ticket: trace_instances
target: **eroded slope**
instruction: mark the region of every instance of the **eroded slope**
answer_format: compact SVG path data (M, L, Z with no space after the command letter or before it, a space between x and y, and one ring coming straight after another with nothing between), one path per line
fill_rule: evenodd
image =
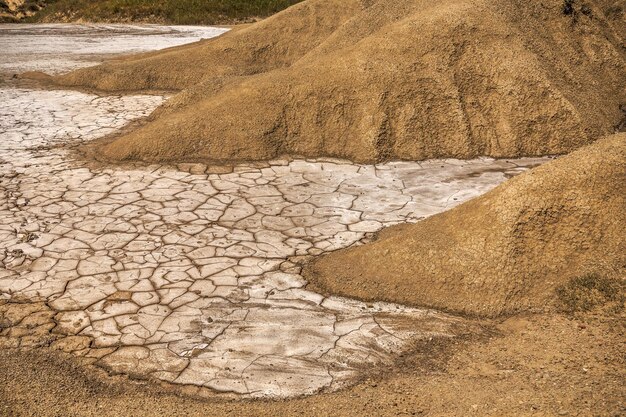
M212 86L229 78L257 74L290 65L322 41L361 8L359 0L311 0L296 5L279 14L250 26L241 26L220 37L218 41L207 40L175 48L128 57L91 68L74 72L58 78L58 84L69 86L84 86L106 91L122 91L151 89L162 90L177 90L192 87L208 80Z
M309 268L309 276L314 283L334 293L346 294L364 299L387 300L408 304L425 305L472 314L492 315L544 307L553 299L555 287L571 278L590 272L608 276L623 276L626 256L626 133L611 136L560 159L544 165L513 179L484 195L447 212L434 216L416 224L389 229L373 244L333 253L320 259Z
M308 0L265 21L225 35L216 40L73 73L56 80L63 85L85 85L106 90L170 88L187 89L155 113L150 123L103 148L103 154L110 159L173 160L201 159L210 160L266 159L285 154L309 156L339 156L362 162L390 159L421 159L443 157L471 158L480 155L504 157L566 153L613 131L621 116L619 105L626 101L624 78L626 62L622 46L623 20L601 1L576 6L567 14L562 1L534 2L494 0L389 1L341 2L330 0Z

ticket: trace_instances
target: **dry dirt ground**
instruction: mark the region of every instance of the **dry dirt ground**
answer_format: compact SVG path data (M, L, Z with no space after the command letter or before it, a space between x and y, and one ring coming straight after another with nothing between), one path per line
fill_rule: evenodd
M180 163L178 168L162 166L95 167L84 161L77 161L54 143L74 146L112 131L153 109L164 98L157 96L95 96L69 91L47 91L5 88L0 91L0 101L11 111L0 114L0 129L3 133L0 172L0 261L0 299L45 302L49 309L22 317L15 311L16 303L0 307L0 321L6 319L0 334L0 347L11 347L40 331L54 330L47 341L81 356L96 358L111 370L178 383L193 384L255 397L301 395L350 383L363 369L388 364L412 339L454 335L457 319L426 310L342 300L305 290L300 264L305 258L367 241L372 233L392 224L410 222L449 209L550 158L456 161L398 162L368 166L336 161L278 161L237 166L218 174L213 166ZM79 51L72 31L63 39ZM49 65L48 58L37 55L38 64ZM11 329L16 321L31 327Z
M620 106L625 101L624 12L611 1L568 2L556 1L441 0L434 7L430 1L361 1L309 0L258 24L234 30L215 40L116 61L54 79L60 85L107 90L187 89L159 109L146 124L101 149L110 160L214 160L265 159L284 154L343 156L358 161L377 161L392 158L470 157L477 155L511 156L567 153L614 131L622 116ZM10 336L0 355L0 412L10 416L208 415L626 415L624 280L624 134L612 136L523 175L478 199L416 225L385 231L375 243L329 255L313 265L309 276L318 288L366 299L380 298L464 313L483 329L455 339L427 341L378 373L368 374L360 384L337 392L281 401L227 401L193 389L129 381L126 377L110 376L86 359L67 356L58 350L77 350L84 339L54 343L52 314L44 303L31 315L0 315L0 331L20 338L21 350L10 348Z
M15 336L22 335L22 350L6 349L0 351L0 386L1 412L9 416L49 415L53 416L232 415L504 415L622 415L624 411L626 366L623 353L626 337L624 306L626 294L623 280L593 276L550 288L552 302L535 309L536 313L476 321L483 329L452 340L435 339L416 345L414 351L405 354L394 364L367 376L356 386L336 392L283 401L228 401L212 397L198 390L130 381L126 377L109 375L82 359L62 354L70 342L55 344L47 306L43 304L28 315L6 314L0 324ZM538 183L549 183L543 174L568 174L568 167L577 166L593 179L600 172L609 183L620 171L609 162L605 171L594 171L580 161L593 161L594 153L608 146L619 160L624 135L616 135L521 176L519 181L509 181L502 188L509 188L525 182L524 177L533 175ZM619 216L619 206L590 214L601 219L611 215ZM487 301L500 286L492 285L484 289ZM477 201L473 200L452 211L434 217L452 215ZM427 221L399 229L404 234L408 228L428 227ZM375 243L345 252L367 250L377 247ZM497 189L483 197L488 199L502 192ZM624 195L618 190L610 196L617 198ZM610 259L610 252L598 254ZM326 257L343 256L344 251ZM0 311L5 311L11 304L5 304Z
M184 91L155 112L148 124L101 148L104 156L116 161L130 159L152 161L201 159L206 160L268 159L286 154L310 157L333 156L364 162L398 159L418 160L443 157L470 158L482 155L506 157L567 153L613 131L622 116L620 105L626 101L623 5L609 0L573 1L569 6L562 0L440 0L307 0L256 24L229 32L219 38L161 52L139 55L54 78L59 85L114 91L163 89Z
M497 321L486 336L445 344L429 343L430 348L405 357L398 368L388 369L386 375L373 375L359 385L343 391L287 401L228 402L182 395L163 387L130 382L122 377L110 377L98 369L79 365L76 359L48 349L29 351L0 350L0 416L190 416L231 415L235 416L324 415L333 416L464 415L518 415L617 416L626 413L624 342L626 338L624 314L596 313L522 315Z

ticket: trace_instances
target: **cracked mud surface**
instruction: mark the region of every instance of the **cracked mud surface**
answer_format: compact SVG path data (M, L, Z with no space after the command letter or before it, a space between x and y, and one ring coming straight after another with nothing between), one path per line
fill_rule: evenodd
M18 73L28 71L40 71L52 74L56 74L100 63L103 59L126 54L143 52L185 44L220 35L228 30L221 28L189 26L123 25L63 24L0 24L0 42L3 52L0 56L0 72Z
M28 330L42 325L66 351L92 358L111 371L253 397L287 397L335 389L355 380L364 369L392 363L395 357L420 339L453 336L465 321L435 311L322 296L305 288L306 283L300 274L302 263L314 256L370 240L374 233L389 225L415 221L450 208L493 188L502 181L542 162L546 159L396 162L373 166L333 160L281 160L237 166L222 174L203 164L155 165L131 168L96 169L81 161L71 161L67 151L46 146L99 138L152 111L164 98L160 96L99 96L67 91L45 91L8 88L0 90L4 110L0 111L0 298L12 302L4 305L6 321L0 327L0 343L6 346L29 346ZM25 303L37 307L17 316L8 310Z

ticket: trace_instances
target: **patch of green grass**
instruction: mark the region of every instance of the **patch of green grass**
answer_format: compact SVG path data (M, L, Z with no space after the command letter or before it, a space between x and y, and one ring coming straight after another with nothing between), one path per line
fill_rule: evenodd
M565 311L570 312L580 312L589 311L599 307L610 307L611 311L618 312L623 310L626 299L626 284L623 280L607 278L594 273L590 273L579 277L575 277L566 284L557 288L556 293L560 303Z
M80 19L93 22L126 22L130 21L175 24L215 24L247 21L257 17L266 17L297 3L302 0L51 0L44 9L29 19L30 21L53 20L76 20Z

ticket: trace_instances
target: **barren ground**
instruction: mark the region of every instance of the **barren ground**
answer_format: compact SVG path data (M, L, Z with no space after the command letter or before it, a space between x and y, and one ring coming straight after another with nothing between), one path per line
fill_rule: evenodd
M1 88L2 100L12 111L2 113L0 231L2 248L0 276L0 414L9 415L335 415L617 415L625 412L623 294L618 289L615 301L600 299L590 312L564 311L558 301L534 313L487 321L425 309L336 297L311 291L301 274L302 265L323 253L368 243L376 232L389 225L415 221L451 209L550 158L443 160L366 165L331 159L278 159L263 163L248 163L225 169L202 164L99 166L71 159L65 147L103 136L149 113L164 96L104 96L61 90L48 91L18 87L10 82ZM62 65L68 59L48 60L52 53L29 60L2 61L5 73ZM88 54L79 58L79 67L102 58Z
M385 375L375 376L354 387L334 393L286 401L224 402L177 394L155 385L131 382L121 377L111 377L97 370L79 365L75 358L48 349L32 351L1 351L0 394L4 415L17 416L138 416L161 415L175 416L238 415L263 416L288 415L390 416L401 415L455 415L617 416L626 412L625 406L624 318L589 314L576 318L559 314L541 314L511 318L496 324L490 337L439 344L428 344L429 348L405 357L401 366L385 370Z

